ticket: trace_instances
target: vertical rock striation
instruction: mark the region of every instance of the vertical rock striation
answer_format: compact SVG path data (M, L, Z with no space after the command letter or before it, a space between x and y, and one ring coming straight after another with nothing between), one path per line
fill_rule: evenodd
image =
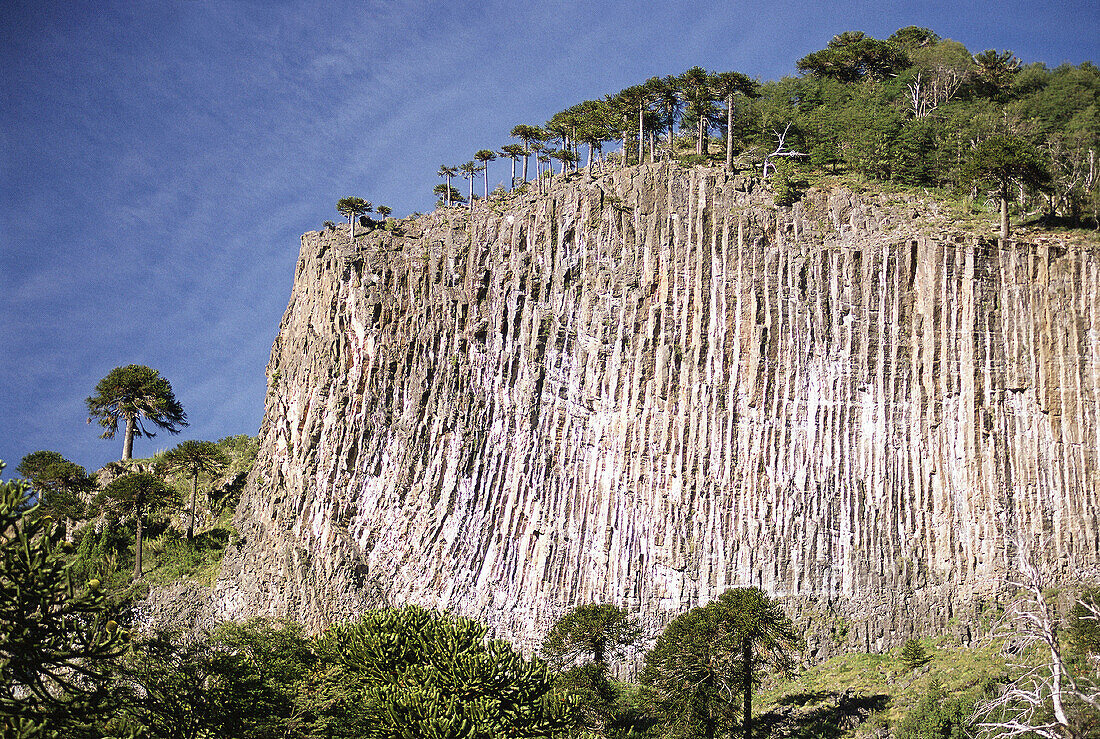
M318 626L376 604L418 602L480 618L527 647L537 643L551 620L578 602L611 601L637 612L653 632L673 616L734 586L755 585L798 604L805 618L852 624L834 636L854 647L884 648L917 631L943 627L978 594L994 590L1020 539L1040 548L1063 577L1094 571L1100 556L1097 518L1100 441L1100 256L1096 249L1047 241L1002 243L948 233L923 203L877 197L868 203L846 191L816 192L791 209L776 209L749 179L651 164L597 178L576 175L542 195L421 216L400 236L375 232L351 243L345 230L305 234L292 296L272 353L259 459L236 518L243 540L228 559L211 604L219 617L286 614Z

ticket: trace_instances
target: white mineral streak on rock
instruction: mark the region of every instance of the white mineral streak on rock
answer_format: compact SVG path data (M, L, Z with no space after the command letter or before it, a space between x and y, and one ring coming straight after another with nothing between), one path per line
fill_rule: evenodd
M1051 564L1067 579L1097 567L1100 437L1100 255L1053 241L996 243L953 234L942 224L906 220L912 203L864 202L847 191L815 194L792 209L776 210L750 180L652 165L594 179L574 176L541 199L518 195L502 217L489 204L421 217L401 237L374 231L350 244L345 230L304 235L295 286L272 354L260 457L235 520L245 541L228 559L212 605L217 616L287 615L317 627L375 605L417 602L471 615L530 648L564 609L589 600L619 603L640 614L651 633L684 610L735 586L756 585L791 600L817 631L810 645L821 655L841 645L878 649L976 615L972 596L989 593L1011 560L1016 535L1041 544Z

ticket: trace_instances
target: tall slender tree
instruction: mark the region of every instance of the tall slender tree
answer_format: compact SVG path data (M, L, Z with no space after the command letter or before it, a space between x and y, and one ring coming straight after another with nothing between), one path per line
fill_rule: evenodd
M487 163L496 159L496 155L494 151L486 149L482 149L477 151L474 156L475 160L480 163L480 170L483 174L484 188L484 196L487 201L489 196L487 173Z
M511 176L509 186L509 190L514 189L516 174L517 163L519 158L525 156L525 151L522 145L516 144L509 144L502 147L499 153L500 156L511 159Z
M726 125L726 170L732 169L733 151L733 121L735 108L734 101L739 96L753 96L757 87L755 82L742 73L731 71L715 74L711 79L711 85L715 93L726 101L727 120Z
M689 116L696 124L696 155L707 155L710 121L716 113L713 105L714 95L710 82L710 74L704 69L697 66L689 69L680 76L681 85L686 103L686 110Z
M473 196L473 181L480 169L476 163L472 160L460 165L459 169L462 177L468 180L469 186L469 209L472 211L474 197Z
M741 692L743 700L742 727L744 739L752 739L752 690L768 669L788 673L793 666L792 652L801 642L794 626L778 604L757 588L730 589L707 605L695 608L670 623L647 656L641 682L654 689L659 713L666 725L693 724L702 727L702 736L713 739L733 727L737 710L733 699Z
M214 475L225 469L229 463L229 459L214 442L208 441L186 440L164 454L161 464L163 471L182 473L191 479L191 493L187 539L191 540L194 536L195 513L198 477L203 474Z
M526 183L528 177L528 159L531 152L531 147L532 143L540 138L540 131L538 127L525 124L521 124L514 126L510 133L511 137L519 139L522 143L524 149L523 178Z
M373 207L371 203L359 197L346 197L340 199L336 205L336 210L346 217L350 225L351 237L355 238L355 221L359 216L372 211Z
M138 436L152 438L156 435L145 426L146 421L175 435L187 424L186 414L174 395L169 381L161 376L157 370L141 365L133 364L114 368L95 386L95 395L85 399L89 414L88 423L95 419L104 430L100 438L114 438L120 420L125 422L124 442L122 460L132 459L133 437Z
M1000 207L1000 239L1007 239L1010 234L1010 225L1008 207L1010 185L1016 182L1025 187L1044 187L1049 181L1049 174L1045 171L1037 154L1026 140L1016 135L994 135L981 142L972 153L964 171L964 176L968 181L978 184L987 183L995 186Z
M636 123L638 151L638 164L642 163L644 156L644 121L648 103L652 94L652 90L644 85L635 85L620 91L617 96L622 106L631 112L631 116ZM626 150L624 145L624 159Z
M458 168L442 164L437 174L446 180L446 186L444 202L445 207L449 207L452 203L449 195L452 189L451 186L451 177L458 175Z
M681 85L679 79L674 76L666 76L659 83L654 85L656 106L660 114L662 123L667 131L667 146L670 156L673 149L673 142L675 129L680 112L683 106L683 100L681 96Z
M552 168L550 167L551 157L551 149L540 143L535 147L536 158L536 162L546 165L547 181L547 187L552 183ZM536 166L536 175L540 184L540 192L544 191L543 190L542 178Z
M142 573L143 533L146 515L153 510L162 506L173 505L178 502L176 492L164 484L159 477L148 473L131 473L118 478L108 485L97 498L97 503L109 505L124 515L133 515L136 526L134 580L141 578Z

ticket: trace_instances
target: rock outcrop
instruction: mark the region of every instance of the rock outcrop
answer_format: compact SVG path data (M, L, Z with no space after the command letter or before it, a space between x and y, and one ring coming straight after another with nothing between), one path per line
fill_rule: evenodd
M271 355L261 451L235 519L244 541L229 556L211 603L216 616L289 615L317 627L375 605L416 602L476 617L530 648L554 618L578 602L614 602L637 612L653 633L676 615L734 586L757 585L792 602L816 631L812 648L827 652L831 643L875 650L950 624L964 632L1013 560L1017 541L1038 549L1061 578L1094 573L1100 554L1097 520L1100 442L1100 258L1097 248L1046 240L1001 242L953 232L931 203L815 191L794 207L777 209L754 181L703 168L650 165L597 177L574 175L543 196L522 195L407 220L404 235L377 230L351 241L345 229L304 234L292 297Z

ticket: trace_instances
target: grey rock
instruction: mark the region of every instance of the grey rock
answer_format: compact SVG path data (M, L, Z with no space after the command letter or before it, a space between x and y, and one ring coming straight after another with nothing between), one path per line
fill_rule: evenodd
M901 644L909 633L939 633L979 619L974 598L994 599L1021 537L1039 546L1066 579L1097 573L1100 432L1100 260L1096 251L1047 241L997 243L953 231L918 199L864 201L849 191L812 192L795 208L775 209L765 183L706 170L649 165L596 178L559 179L548 196L434 212L407 224L404 236L376 231L350 242L345 229L304 234L292 296L271 354L259 457L235 517L243 542L231 550L207 608L209 617L290 616L317 628L378 605L414 602L476 617L530 650L554 619L576 604L601 600L626 606L655 634L673 617L731 587L755 585L786 599L810 632L818 659L845 648L880 650Z

